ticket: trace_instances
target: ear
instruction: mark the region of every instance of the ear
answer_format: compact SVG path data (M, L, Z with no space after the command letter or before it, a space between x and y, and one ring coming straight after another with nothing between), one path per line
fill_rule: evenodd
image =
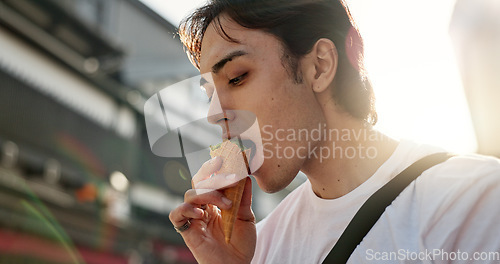
M308 71L311 85L314 92L320 93L326 90L331 84L336 74L338 63L338 55L336 47L334 43L330 39L322 38L317 41L308 55L310 62L314 67Z

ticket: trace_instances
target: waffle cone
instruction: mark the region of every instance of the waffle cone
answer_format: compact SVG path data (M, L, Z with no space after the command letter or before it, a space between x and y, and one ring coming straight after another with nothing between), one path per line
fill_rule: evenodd
M225 196L232 201L232 207L228 210L221 209L223 231L226 243L229 243L232 233L235 220L238 212L248 173L244 155L249 158L250 153L249 149L242 153L241 149L234 143L226 139L219 148L210 151L211 157L219 156L223 158L223 163L218 173L232 174L236 174L236 179L242 179L238 181L237 185L223 190Z

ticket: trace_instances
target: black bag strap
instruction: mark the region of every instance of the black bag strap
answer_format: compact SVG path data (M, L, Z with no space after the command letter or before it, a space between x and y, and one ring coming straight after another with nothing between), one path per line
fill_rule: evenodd
M331 251L323 262L324 264L329 263L341 264L346 263L352 253L373 226L378 220L385 210L402 191L413 181L426 170L454 156L448 153L436 153L427 156L417 161L408 167L374 193L362 206L355 215L344 231Z

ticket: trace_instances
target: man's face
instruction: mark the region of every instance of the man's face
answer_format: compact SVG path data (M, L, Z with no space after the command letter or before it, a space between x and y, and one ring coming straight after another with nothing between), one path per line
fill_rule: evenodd
M222 16L221 22L225 32L240 43L230 42L222 37L216 30L212 23L207 29L203 39L200 64L200 72L205 75L211 75L213 84L217 89L208 89L208 95L213 97L208 116L216 114L219 104L223 111L240 110L250 111L256 115L261 130L264 158L264 164L253 174L262 190L269 192L276 192L287 186L303 166L309 161L307 149L317 143L284 136L300 130L309 131L325 121L323 115L306 75L301 83L294 82L293 75L285 67L282 60L283 52L283 47L279 40L273 36L260 30L247 29ZM212 118L211 122L219 124L224 130L227 126L226 122L235 124L239 122L244 122L245 117L238 116L238 111L226 115L227 121L222 118ZM307 65L300 63L299 68L304 71Z

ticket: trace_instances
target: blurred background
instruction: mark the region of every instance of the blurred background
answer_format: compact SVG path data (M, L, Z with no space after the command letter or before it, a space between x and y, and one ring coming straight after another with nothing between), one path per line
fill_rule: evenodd
M144 120L144 102L164 87L197 75L197 71L189 62L175 33L179 20L204 1L136 0L0 0L0 263L197 263L168 220L168 213L181 202L184 192L190 188L189 170L185 158L163 158L151 153ZM408 138L440 146L458 152L472 152L500 156L500 126L497 116L500 112L500 48L500 2L496 0L385 1L349 0L349 4L365 39L367 67L375 88L380 121L377 128L397 138ZM306 178L300 174L285 191L271 195L254 188L254 208L258 219L262 219L282 198ZM186 83L186 91L197 85Z

